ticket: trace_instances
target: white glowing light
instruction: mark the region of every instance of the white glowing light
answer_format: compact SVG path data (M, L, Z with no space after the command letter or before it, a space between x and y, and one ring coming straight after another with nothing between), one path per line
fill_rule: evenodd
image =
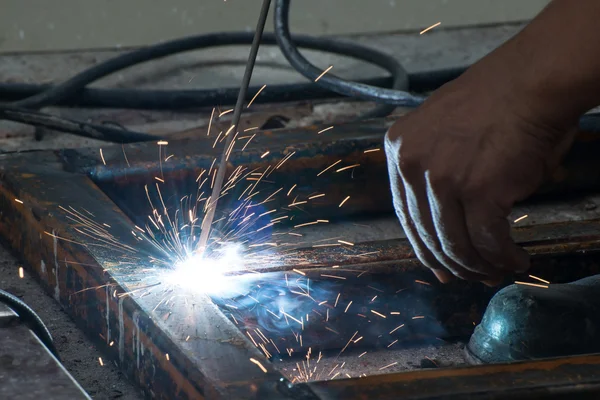
M166 278L168 282L187 290L198 293L213 294L219 294L233 290L236 280L226 274L229 272L242 269L244 262L241 246L233 244L221 247L218 252L209 256L192 253L184 260L176 263L174 270L168 272Z

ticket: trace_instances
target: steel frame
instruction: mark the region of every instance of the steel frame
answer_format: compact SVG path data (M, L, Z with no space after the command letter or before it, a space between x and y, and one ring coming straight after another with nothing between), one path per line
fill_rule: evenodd
M193 316L159 315L153 311L157 295L142 296L122 295L145 284L143 272L133 275L119 267L120 259L111 251L96 245L79 233L58 206L82 209L102 218L123 244L138 246L131 234L133 222L106 193L125 187L124 181L133 189L153 179L152 171L157 171L156 143L125 146L128 161L124 159L121 147L104 147L102 162L98 149L27 153L0 156L0 235L26 262L48 291L113 360L151 396L164 399L179 398L267 399L272 398L305 399L364 398L446 399L461 398L502 399L527 397L570 398L587 395L596 398L600 392L600 355L588 355L510 364L417 371L292 385L206 296L197 297ZM316 135L321 128L260 132L246 151L234 155L236 163L260 166L282 159L293 150L297 154L272 179L285 179L285 174L293 174L300 179L342 157L349 163L358 162L364 167L356 179L366 186L343 211L337 207L346 182L328 182L330 197L322 204L324 212L345 214L390 211L383 151L365 154L364 150L380 146L389 121L381 120L358 124L341 125L322 135ZM562 255L581 254L587 260L582 268L568 276L598 273L595 252L600 249L600 220L583 219L577 222L540 224L514 230L515 237L536 257L536 268L545 268L548 261ZM278 264L262 272L295 268L310 273L340 263L349 268L374 268L394 272L419 270L405 239L356 244L359 252L373 255L356 257L342 249L305 249L293 256L281 256ZM594 164L600 145L598 138L581 136L562 168L544 191L597 187L600 180L598 174L580 174ZM170 152L176 154L171 163L159 166L170 176L184 178L199 168L207 168L221 149L212 149L212 140L170 142ZM252 357L267 369L266 374L248 362ZM267 148L270 152L268 159L260 158ZM308 186L319 185L306 177Z

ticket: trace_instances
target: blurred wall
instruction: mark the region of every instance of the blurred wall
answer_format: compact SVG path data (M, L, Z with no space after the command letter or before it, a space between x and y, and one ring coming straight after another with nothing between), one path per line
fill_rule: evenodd
M0 52L18 52L99 48L142 45L187 35L218 31L253 29L261 0L9 0L0 0ZM391 32L412 29L421 29L441 20L443 27L523 21L532 18L549 0L294 0L292 4L292 25L295 32L323 34Z

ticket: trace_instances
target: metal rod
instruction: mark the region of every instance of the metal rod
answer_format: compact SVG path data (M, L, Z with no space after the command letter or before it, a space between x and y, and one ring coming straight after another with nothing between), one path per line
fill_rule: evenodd
M262 6L256 28L255 33L242 82L235 107L231 126L227 132L225 144L218 168L217 174L210 199L212 203L207 209L207 213L203 221L197 251L201 254L206 250L207 244L210 236L212 225L224 179L227 165L228 151L235 136L238 127L245 98L252 74L270 6L272 0L263 0Z

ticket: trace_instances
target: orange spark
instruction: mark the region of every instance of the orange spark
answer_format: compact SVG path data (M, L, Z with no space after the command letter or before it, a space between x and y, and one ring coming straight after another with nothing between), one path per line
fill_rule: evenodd
M343 160L339 160L337 161L316 175L318 176L322 175L322 174L336 165L342 161Z
M348 196L339 204L339 208L341 208L350 198L350 196Z
M265 89L267 85L266 84L262 86L257 92L248 104L247 107L248 108L249 108L261 92Z
M250 358L250 361L259 367L263 372L263 373L267 373L268 372L266 368L257 360L253 358Z
M346 313L350 307L352 303L352 301L350 301L345 309L344 313Z
M306 276L306 273L302 271L295 269L293 269L293 271L304 276Z
M548 285L537 284L525 282L517 281L515 281L515 284L518 284L523 285L536 287L543 288L548 288Z
M542 282L546 284L550 284L550 282L548 281L533 275L529 275L530 278L535 279Z
M395 363L392 363L383 367L382 367L378 370L383 370L395 365L399 363L397 362L393 362Z
M287 194L287 196L291 196L290 195L293 190L297 185L298 184L294 184L290 189Z
M208 127L207 130L207 136L210 136L211 126L212 128L212 123L215 111L215 108L213 108L211 114Z
M319 276L325 277L337 279L344 280L346 280L346 277L337 276L335 275L322 274Z
M306 223L294 226L294 228L297 228L311 225L318 224L319 222L319 220L316 221L307 223Z
M421 35L434 28L442 24L440 23L442 22L438 22L434 24L421 31L419 34Z
M526 215L524 215L518 218L513 221L515 223L517 223L527 218L528 217L527 213Z
M306 201L302 201L298 202L295 202L288 205L288 207L289 207L305 204L308 202Z
M319 80L328 72L333 68L333 65L330 66L326 69L316 78L314 82L317 82Z
M360 164L355 164L341 168L335 171L338 172L342 172L342 171L354 168L360 166Z

